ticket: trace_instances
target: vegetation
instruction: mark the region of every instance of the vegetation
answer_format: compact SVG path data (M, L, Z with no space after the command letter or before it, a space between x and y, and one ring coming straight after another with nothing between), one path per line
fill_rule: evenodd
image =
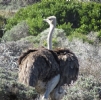
M56 33L53 39L53 42L55 38L59 43L54 42L54 45L56 48L57 44L61 47L65 46L67 47L68 45L69 44L69 48L70 48L76 52L77 52L80 63L80 69L79 76L78 80L69 87L67 87L67 95L61 100L100 100L101 98L101 55L99 50L101 50L101 46L93 46L88 43L84 43L80 41L77 40L73 42L74 41L67 41L65 38L65 36L63 38L62 35L65 35L64 32L63 30L57 29L56 28ZM18 74L18 69L15 69L13 63L16 63L17 61L16 55L18 58L18 56L21 52L21 48L23 52L24 50L24 49L27 44L28 43L23 43L26 45L20 46L22 45L22 41L18 43L13 41L12 43L13 43L12 45L8 44L0 46L1 50L2 48L3 53L0 58L4 56L5 58L3 62L2 59L0 65L4 66L5 67L0 67L0 94L1 100L35 100L36 95L37 95L34 89L34 88L29 87L25 87L25 86L18 83L17 82L17 77L18 79L17 72ZM44 44L44 41L46 38L48 30L47 31L45 30L47 32L43 32L39 38L38 39L38 40L42 38L43 38L43 41L41 43L43 42ZM38 44L38 46L40 45L39 42L41 41L35 41L38 43L35 43L34 46L35 48L35 44ZM63 39L61 42L61 38L56 38L57 37L62 37ZM9 56L12 59L8 60ZM7 48L8 46L9 48L8 50ZM32 39L34 37L33 35ZM27 47L25 48L30 48L28 47ZM5 61L9 60L8 61L8 62ZM65 43L69 43L67 44ZM5 54L6 52L6 56ZM43 35L44 34L46 35ZM6 48L6 51L5 49ZM8 64L5 64L6 63Z
M1 30L4 26L6 18L5 18L2 16L0 16L0 28Z
M0 15L0 42L2 37L3 36L5 24L6 22L6 18Z
M6 41L4 42L9 41L15 41L20 40L20 39L25 37L28 36L29 31L28 33L29 29L28 26L25 21L21 21L23 22L19 23L10 30L6 31L2 38L2 41Z
M38 34L49 26L44 21L43 23L43 18L45 18L51 15L55 15L57 18L57 27L55 35L54 33L53 42L53 48L57 47L55 46L62 47L68 47L75 51L80 61L80 71L78 80L73 84L69 87L67 87L67 95L61 100L100 100L101 98L101 46L96 42L98 38L101 40L101 4L96 2L79 2L76 0L72 0L68 1L64 0L41 0L42 1L32 5L30 5L24 8L22 8L16 13L17 12L12 13L12 11L8 13L7 11L7 14L12 18L5 17L8 18L6 26L6 30L5 34L2 39L6 41L13 41L8 44L4 45L1 42L0 48L2 56L1 54L0 60L2 64L0 64L0 99L3 100L34 100L37 95L37 94L34 89L34 88L24 86L24 85L17 83L17 79L18 77L17 75L18 71L14 65L15 64L17 65L15 57L16 56L18 57L21 52L24 51L25 46L28 45L26 41L24 44L26 45L20 46L22 45L22 41L28 40L29 42L34 43L34 47L37 47L43 45L47 46L46 41L46 37L49 30L49 29L45 30L42 34ZM27 5L28 4L24 4L28 1L34 1L36 0L15 0L15 2L20 2L18 3L14 3L14 0L10 0L11 2L11 8L15 7L16 9L21 7L18 5L23 1L23 4ZM0 15L4 16L0 16L0 29L4 28L5 23L6 19L4 18L5 14L4 14L0 12ZM97 39L95 36L95 40L91 39L88 39L87 34L92 31L91 35L97 32L98 32ZM10 47L10 43L14 43L8 51L6 47ZM21 41L17 42L14 42L22 37ZM75 37L80 38L80 40L76 39L73 38ZM90 45L94 42L92 41L95 41L95 45ZM68 39L73 41L68 41L66 38L67 35ZM16 44L16 43L20 45L18 48ZM9 57L8 56L9 54L13 55ZM14 49L14 53L12 53L13 48ZM22 38L23 36L27 37L26 38ZM88 41L84 43L83 44L84 41ZM29 35L33 35L34 36L29 36ZM1 32L0 30L0 34L1 36ZM3 66L5 67L1 67L1 65ZM19 52L16 51L19 50Z
M18 70L8 71L4 68L0 67L0 99L3 100L34 100L36 98L37 94L35 91L35 89L30 87L25 87L24 85L17 83L17 73L15 73L19 71Z
M9 19L6 26L7 30L11 29L13 26L20 22L24 20L28 23L29 27L30 34L35 35L37 35L47 27L48 26L44 23L43 25L43 21L42 19L47 17L51 15L55 15L57 18L57 27L60 28L64 29L66 32L66 34L67 36L72 34L73 30L74 31L78 33L78 32L85 35L86 34L87 34L91 31L98 31L100 37L101 31L100 33L101 25L101 5L100 3L92 2L77 2L70 0L72 1L61 0L63 1L55 0L42 0L42 1L31 6L29 6L25 8L20 9L15 15L14 17ZM61 1L61 5L60 3Z
M5 9L10 10L19 9L19 8L27 6L27 5L35 3L41 1L39 0L0 0L0 9Z
M100 100L101 98L101 86L100 88L101 84L101 83L96 80L96 78L90 75L88 76L80 76L77 82L75 83L73 84L75 85L71 85L71 86L67 88L67 94L70 94L67 96L65 96L63 100Z

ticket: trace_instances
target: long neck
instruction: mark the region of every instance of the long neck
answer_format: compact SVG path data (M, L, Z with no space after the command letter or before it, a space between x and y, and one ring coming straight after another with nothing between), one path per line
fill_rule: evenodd
M47 40L48 49L50 49L51 51L52 47L52 36L54 29L54 25L50 25L50 29Z

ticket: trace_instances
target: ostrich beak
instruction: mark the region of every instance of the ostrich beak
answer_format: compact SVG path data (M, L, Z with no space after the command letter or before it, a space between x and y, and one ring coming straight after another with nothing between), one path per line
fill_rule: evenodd
M43 21L46 21L46 19L43 19Z
M48 22L48 19L43 19L43 21Z

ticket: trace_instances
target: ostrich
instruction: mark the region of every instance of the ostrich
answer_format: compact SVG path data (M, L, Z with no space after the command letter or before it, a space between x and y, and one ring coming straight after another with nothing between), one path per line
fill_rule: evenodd
M49 95L51 99L52 100L61 100L65 93L63 88L61 87L65 84L69 85L72 81L76 81L77 79L79 68L78 60L74 53L73 54L70 50L63 48L58 49L54 50L52 50L52 43L51 41L53 32L56 25L56 18L55 16L51 16L46 19L43 20L45 21L50 25L50 29L47 41L48 45L48 49L42 47L42 48L35 49L31 49L24 53L20 56L19 61L19 73L18 78L19 82L29 86L31 86L35 87L35 88L39 94L43 94L42 100L43 99L48 99Z
M76 81L78 76L79 69L79 65L78 60L74 53L69 50L70 49L62 48L55 48L57 49L53 50L57 55L58 59L60 72L60 77L61 75L59 82L55 88L52 92L51 95L51 99L54 100L61 100L62 98L65 94L65 89L64 91L63 87L66 83L66 85L70 85L72 81L73 82ZM51 17L47 17L47 18L43 20L49 24L50 28L47 40L47 48L50 50L52 50L52 35L54 31L56 24L56 17L54 16L49 16Z
M31 49L24 53L19 59L19 69L18 80L19 82L28 86L32 86L36 88L37 91L41 91L43 95L43 91L44 93L43 99L47 100L49 96L52 91L56 86L59 81L60 77L59 73L59 69L58 58L54 58L57 57L55 53L53 51L49 51L48 49L41 47L43 48L33 49L31 51ZM40 84L45 86L46 85L45 90L44 88L40 89ZM47 83L47 85L45 84Z

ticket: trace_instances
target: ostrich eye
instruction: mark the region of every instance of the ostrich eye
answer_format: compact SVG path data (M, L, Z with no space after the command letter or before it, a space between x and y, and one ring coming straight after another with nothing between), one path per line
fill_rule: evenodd
M50 21L53 19L49 18Z

